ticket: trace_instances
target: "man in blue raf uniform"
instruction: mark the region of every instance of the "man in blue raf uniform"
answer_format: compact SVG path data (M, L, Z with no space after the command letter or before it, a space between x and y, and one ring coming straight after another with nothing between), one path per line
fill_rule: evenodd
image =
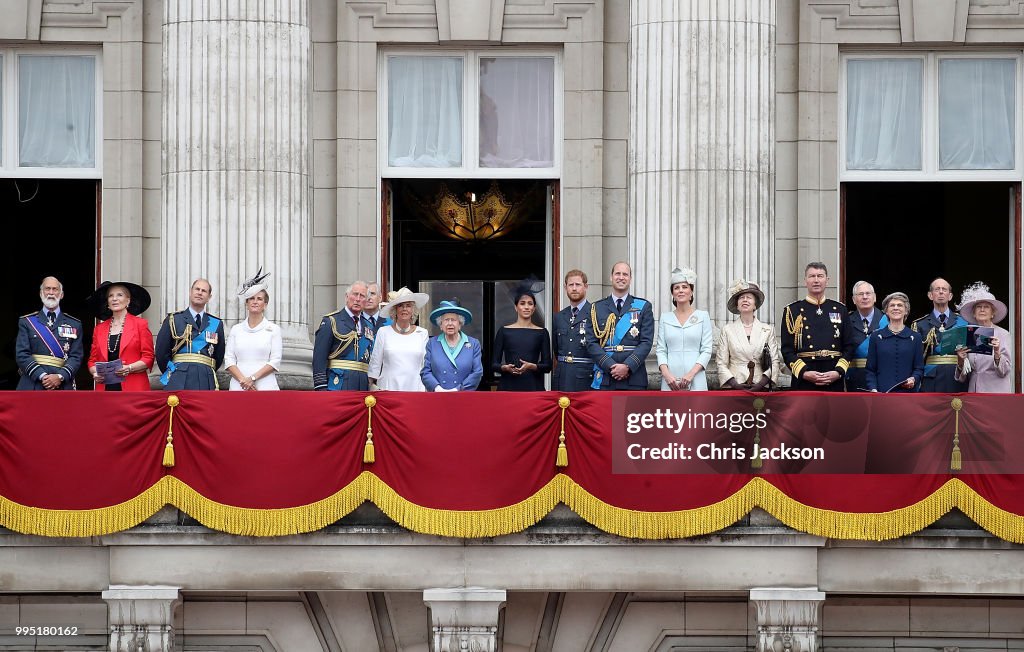
M587 350L594 363L593 389L610 390L647 390L649 384L645 365L645 361L653 345L654 329L653 311L649 301L628 294L632 275L631 267L626 262L618 262L613 266L611 276L612 294L591 306Z
M594 363L587 350L590 327L589 304L586 299L588 284L587 276L582 270L572 269L565 275L565 289L570 305L562 310L554 316L553 323L555 352L557 361L552 376L552 390L566 392L586 391L592 388Z
M368 319L362 314L367 298L368 285L362 281L356 281L347 290L345 308L326 315L322 320L315 334L313 357L313 384L315 390L347 390L368 391L369 387L367 375L369 359L374 339L374 330Z
M805 269L805 284L808 293L805 298L794 302L785 307L783 314L784 329L782 333L780 349L785 363L790 369L793 375L792 389L808 391L844 391L844 377L850 365L844 355L850 338L846 307L842 303L824 298L828 280L827 268L822 262L810 262Z
M952 298L951 286L944 278L935 278L929 286L928 298L932 301L933 307L932 311L912 323L911 328L922 335L925 367L921 385L921 392L932 392L951 393L968 391L968 382L956 382L954 375L958 359L955 354L939 355L937 350L943 334L951 328L968 325L967 321L950 308L949 303Z
M190 304L187 309L169 314L162 324L156 340L155 352L158 365L163 373L159 381L169 391L196 389L200 390L219 389L216 371L222 364L226 346L223 324L219 318L206 312L206 307L212 296L212 287L208 279L195 279L190 289Z
M873 332L888 325L888 318L879 310L875 308L876 294L872 285L865 281L857 281L852 290L856 309L847 314L847 325L851 341L847 343L846 358L851 362L846 377L846 391L867 391L866 369L869 335Z
M21 377L17 386L17 390L46 390L75 389L74 378L83 360L82 324L79 320L61 311L59 305L63 295L62 284L53 276L44 278L39 289L43 307L39 312L26 315L19 319L19 328L16 343L16 360Z

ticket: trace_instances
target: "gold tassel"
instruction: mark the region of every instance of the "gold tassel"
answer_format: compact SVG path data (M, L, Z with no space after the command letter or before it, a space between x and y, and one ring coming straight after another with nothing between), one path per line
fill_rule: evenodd
M558 404L561 409L561 429L559 439L559 443L556 456L556 467L566 467L568 464L567 450L565 442L565 413L570 404L570 399L564 396L559 398Z
M761 469L763 466L763 461L759 453L760 445L760 428L756 428L755 433L752 454L750 465L751 469ZM763 398L756 398L753 403L756 410L760 413L764 407L765 403Z
M169 423L162 463L163 467L175 467L175 461L173 443L173 416L174 408L178 406L180 402L178 397L172 394L167 399L167 404L170 408Z
M962 470L962 459L959 444L959 412L962 407L962 400L958 397L951 399L951 406L955 413L955 427L950 466L951 471L958 471Z
M368 422L366 438L366 442L364 446L363 459L363 464L371 464L375 463L375 454L372 431L372 414L373 408L376 404L376 397L369 395L364 398L364 404L368 410Z

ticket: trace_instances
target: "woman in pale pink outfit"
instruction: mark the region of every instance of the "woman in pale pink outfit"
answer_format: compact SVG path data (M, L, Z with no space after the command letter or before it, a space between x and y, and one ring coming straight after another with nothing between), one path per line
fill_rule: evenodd
M968 380L968 391L982 393L1012 393L1012 361L1011 337L1009 332L995 324L1005 319L1008 313L1007 306L992 295L987 285L977 282L966 289L961 296L961 302L958 308L962 316L972 324L994 328L994 336L991 342L992 355L970 352L965 349L958 350L958 361L954 379L958 381Z

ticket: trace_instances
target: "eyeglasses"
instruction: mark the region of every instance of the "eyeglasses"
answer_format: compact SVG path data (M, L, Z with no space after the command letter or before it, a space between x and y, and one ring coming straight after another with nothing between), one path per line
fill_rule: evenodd
M872 292L859 292L854 294L854 296L859 297L865 297L872 296L876 293Z

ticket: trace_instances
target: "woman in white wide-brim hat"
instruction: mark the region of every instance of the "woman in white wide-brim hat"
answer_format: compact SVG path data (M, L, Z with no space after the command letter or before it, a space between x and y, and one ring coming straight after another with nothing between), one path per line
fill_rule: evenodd
M264 274L261 266L256 275L242 283L237 295L245 304L246 319L232 327L228 336L224 359L226 370L231 376L229 389L233 391L271 391L280 389L275 375L281 368L283 341L280 327L266 318L265 313L270 301L265 280L270 274Z
M429 332L415 324L417 313L429 300L428 294L413 292L406 287L388 293L387 301L379 310L391 319L392 323L382 327L377 331L369 364L368 376L379 390L410 391L426 391L420 376L423 364Z
M963 291L958 309L961 315L971 323L994 329L990 343L992 350L991 354L970 352L966 348L957 351L958 361L954 376L957 381L968 380L968 391L983 393L1012 393L1011 334L995 324L1006 318L1008 311L1006 304L998 300L984 283L976 282Z
M740 389L752 391L768 391L777 380L781 359L778 342L775 337L772 325L760 321L756 316L756 312L764 302L764 295L757 284L740 279L733 282L727 290L727 310L740 317L722 327L716 353L716 362L719 382L722 389Z

